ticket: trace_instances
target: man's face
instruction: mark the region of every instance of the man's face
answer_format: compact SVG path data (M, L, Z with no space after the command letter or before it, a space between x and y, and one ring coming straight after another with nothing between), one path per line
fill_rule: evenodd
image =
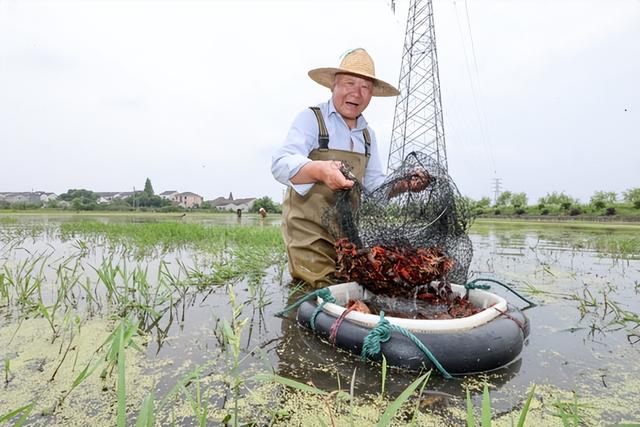
M345 119L354 120L365 110L371 100L373 89L373 82L369 79L364 78L348 74L337 74L335 77L332 91L333 93L333 101L336 109Z

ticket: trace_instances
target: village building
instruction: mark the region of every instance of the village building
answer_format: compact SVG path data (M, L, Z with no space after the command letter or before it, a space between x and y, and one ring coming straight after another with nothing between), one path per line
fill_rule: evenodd
M57 198L57 196L55 193L40 191L33 192L0 192L0 200L9 203L23 203L38 204L43 203L45 204Z
M123 193L121 192L95 192L95 193L98 197L97 202L101 204L111 203L113 200L117 199L122 198L121 194Z
M158 194L158 196L164 199L165 199L176 202L175 197L175 196L179 194L179 192L174 190L168 190L170 191L165 191L161 193Z
M201 206L203 202L203 197L195 193L191 192L181 192L171 196L174 198L170 199L184 208L197 208Z
M203 197L193 192L180 192L173 190L164 191L157 196L170 201L184 208L197 208L201 206L203 202ZM95 192L98 196L98 203L110 203L117 199L124 199L133 196L139 196L144 193L141 191L128 191L126 192Z
M238 210L248 212L251 208L256 198L248 198L234 199L232 193L230 193L228 198L223 197L219 197L213 200L207 201L212 207L223 210L227 210L237 212Z

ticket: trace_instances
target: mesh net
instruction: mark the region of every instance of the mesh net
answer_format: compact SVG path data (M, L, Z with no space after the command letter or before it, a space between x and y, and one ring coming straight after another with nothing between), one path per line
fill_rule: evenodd
M415 297L422 287L435 280L441 282L438 292L444 297L450 289L449 283L466 283L468 271L472 256L472 246L467 233L472 217L468 206L444 168L433 159L424 154L415 152L408 155L402 165L389 175L382 186L370 193L365 193L357 182L352 189L338 192L335 202L324 214L322 222L336 240L336 273L339 278L356 281L374 293L395 296ZM345 164L343 172L347 177L352 177L349 167Z

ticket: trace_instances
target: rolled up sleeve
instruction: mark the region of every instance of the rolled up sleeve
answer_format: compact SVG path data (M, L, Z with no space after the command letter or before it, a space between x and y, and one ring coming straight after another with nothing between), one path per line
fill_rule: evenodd
M275 179L281 183L292 188L300 195L304 195L313 187L314 183L302 184L294 184L290 182L291 178L295 176L304 165L311 161L308 156L316 144L318 128L314 113L311 110L307 109L298 114L291 127L288 133L284 143L275 153L272 158L271 170Z

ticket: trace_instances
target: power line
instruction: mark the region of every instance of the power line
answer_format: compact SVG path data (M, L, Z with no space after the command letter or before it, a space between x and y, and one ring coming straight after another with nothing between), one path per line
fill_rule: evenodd
M471 56L473 60L473 68L475 72L475 80L472 75L469 58L467 54L467 49L458 11L456 1L452 0L458 29L462 45L462 49L465 61L465 66L469 80L475 113L478 122L482 144L490 161L492 169L496 173L496 166L491 146L487 119L485 111L482 105L482 93L479 74L479 68L476 53L475 44L471 28L469 7L467 1L464 1L465 7L466 26L470 42Z

